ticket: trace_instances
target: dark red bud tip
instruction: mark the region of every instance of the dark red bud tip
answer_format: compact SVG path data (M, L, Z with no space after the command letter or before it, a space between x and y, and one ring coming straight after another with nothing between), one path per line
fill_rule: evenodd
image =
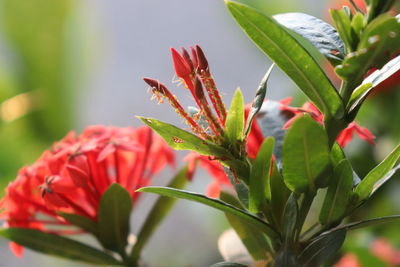
M197 55L198 65L199 70L204 70L204 71L208 70L209 65L204 53L200 46L196 45L196 51Z
M158 81L151 78L148 78L146 77L142 79L149 85L149 86L157 88L159 87L161 83Z
M185 78L192 73L192 69L191 69L190 65L183 56L180 55L178 51L173 48L171 48L172 59L173 61L175 71L177 76L183 79Z
M186 61L189 65L191 69L192 73L194 69L194 66L189 54L187 50L183 47L181 47L182 55Z
M201 81L197 78L196 77L195 86L195 95L197 99L203 99L205 97L203 87Z
M199 67L198 64L198 58L197 53L195 49L196 48L190 47L191 57L193 64L196 69Z

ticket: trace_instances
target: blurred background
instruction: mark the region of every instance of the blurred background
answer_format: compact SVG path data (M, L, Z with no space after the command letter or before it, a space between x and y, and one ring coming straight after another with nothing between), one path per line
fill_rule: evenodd
M168 48L200 44L205 51L218 86L227 104L237 86L242 88L247 103L251 100L260 80L271 63L249 40L230 17L222 0L182 0L156 1L120 0L116 1L98 0L0 0L0 192L14 178L19 168L34 161L47 146L64 136L69 130L80 131L88 125L99 124L123 126L141 126L135 115L144 115L182 126L181 120L168 105L158 105L150 100L151 96L141 78L146 75L163 81L185 106L192 105L192 101L184 89L176 84ZM217 238L228 226L222 214L196 204L179 201L175 209L162 225L146 248L143 257L150 266L205 266L222 260L217 249ZM358 173L361 177L399 142L400 133L399 112L400 93L392 89L375 95L361 113L359 121L378 136L376 149L355 140L346 151L351 154ZM269 14L284 12L305 12L327 20L326 7L339 5L335 1L291 0L268 1L264 0L241 0ZM0 266L72 266L70 262L27 251L22 259L17 259L10 252L6 241L0 240ZM376 236L386 236L393 246L400 245L400 232L395 224L365 232L358 232L345 248L356 253L369 254L369 242ZM371 214L361 214L365 216L393 214L400 211L397 204L400 198L398 182L393 181L377 197L380 203L371 207ZM268 98L278 100L290 95L298 95L295 85L276 68L270 80ZM133 233L138 229L154 199L144 194L132 217ZM199 172L188 189L203 193L210 179L205 172ZM156 179L155 184L165 184L174 173L172 169ZM299 94L296 103L300 103L305 98ZM183 157L186 153L179 153L179 158Z

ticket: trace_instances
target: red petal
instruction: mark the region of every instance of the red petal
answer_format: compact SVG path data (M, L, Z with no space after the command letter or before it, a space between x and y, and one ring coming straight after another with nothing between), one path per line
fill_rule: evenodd
M16 257L21 258L23 255L23 250L24 250L23 246L20 245L14 242L10 242L9 245L10 250L11 250Z

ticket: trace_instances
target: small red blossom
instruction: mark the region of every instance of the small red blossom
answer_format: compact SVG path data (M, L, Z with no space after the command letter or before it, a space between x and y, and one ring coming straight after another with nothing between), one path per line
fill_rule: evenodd
M366 141L372 145L375 145L374 139L376 138L368 129L360 126L357 123L353 122L349 124L347 128L342 131L337 138L337 142L341 147L345 147L352 139L355 132L362 140Z
M59 234L70 234L82 232L74 230L59 230L53 226L69 226L68 222L58 215L58 212L63 212L77 214L96 221L99 202L103 194L111 184L117 183L124 187L131 195L132 200L135 204L140 194L134 191L149 184L152 177L167 165L175 165L175 157L173 152L159 136L154 135L149 127L131 128L123 128L99 126L87 127L80 136L70 133L62 140L56 143L39 158L33 165L22 168L19 172L16 180L10 183L0 205L2 211L1 216L5 220L8 227L16 227L31 228ZM14 243L9 246L17 256L22 256L22 248Z

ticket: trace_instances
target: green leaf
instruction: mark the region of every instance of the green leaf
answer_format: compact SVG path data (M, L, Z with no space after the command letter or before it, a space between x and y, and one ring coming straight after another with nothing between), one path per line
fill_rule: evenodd
M315 186L322 187L327 185L327 181L321 180L326 177L325 173L331 169L330 160L330 156L327 136L324 130L320 124L312 119L309 115L304 115L297 119L288 131L283 146L283 176L286 184L290 190L300 193L310 190L310 192L315 192Z
M322 208L319 216L319 220L322 225L329 225L333 223L339 222L345 216L352 193L353 183L353 172L352 168L350 164L347 160L343 160L335 167L332 181L328 188Z
M363 102L367 97L372 90L378 86L383 82L400 71L400 56L393 59L386 64L379 70L377 70L367 77L358 88L354 90L347 108L349 114L351 113L353 119L356 115L358 110Z
M323 236L318 238L307 246L300 254L299 259L304 265L309 267L318 266L332 256L339 250L343 243L345 239L346 235L346 230L339 230Z
M229 152L222 148L210 142L203 140L196 136L177 127L170 124L165 123L155 119L141 117L137 117L140 119L147 125L155 131L173 148L177 150L190 150L195 151L203 155L211 155L215 156L226 157Z
M179 198L180 199L184 199L200 203L219 210L236 216L242 219L248 223L256 227L271 237L276 237L277 234L273 228L269 224L257 217L243 210L239 209L220 200L216 199L209 198L201 194L196 193L187 191L170 188L150 186L151 187L143 187L136 191L141 192L146 192L158 194L163 196Z
M126 246L130 228L129 220L132 208L132 200L129 192L120 185L116 183L114 183L105 191L100 201L98 215L98 239L105 248L118 252L124 251Z
M35 229L17 228L0 229L0 236L1 236L17 243L23 246L42 253L68 259L86 262L88 263L101 265L104 264L120 264L118 261L108 254L79 242L54 234L45 233Z
M356 85L359 85L363 77L371 67L376 67L381 68L390 58L391 54L399 50L400 48L400 21L386 13L375 20L366 27L363 33L359 44L357 48L356 52L348 54L343 62L335 68L336 73L345 80L350 81Z
M357 34L358 38L360 38L365 26L364 21L364 16L362 13L358 12L353 16L351 23L351 26L354 32Z
M140 255L142 250L157 228L162 221L168 214L174 205L177 200L173 198L165 197L160 196L155 203L150 211L143 224L137 236L137 240L134 246L130 256L136 263ZM186 166L180 170L177 174L171 181L168 185L168 187L176 188L181 189L185 187L188 181L188 167Z
M282 25L298 34L310 42L313 46L317 48L321 54L325 56L332 64L336 65L344 59L345 51L344 44L334 27L327 23L315 17L302 13L286 13L275 15L272 17Z
M351 26L351 21L345 9L336 10L334 9L330 9L330 14L336 26L336 28L339 34L345 45L346 51L347 53L355 50L358 42L358 39L356 34Z
M229 1L226 4L230 12L242 28L262 51L268 55L300 88L327 116L332 115L338 118L342 117L344 110L341 98L334 87L320 67L314 59L286 29L275 20L245 5Z
M246 267L246 265L238 264L240 263L226 262L219 262L221 263L217 263L210 266L211 267Z
M260 148L251 169L249 185L249 208L250 212L257 213L261 212L266 210L267 205L267 200L271 200L270 179L270 168L274 145L274 140L271 136L265 139Z
M249 203L249 191L248 187L242 180L236 181L235 182L235 178L231 170L229 170L229 168L224 167L224 170L230 182L233 186L237 194L239 199L244 206L247 207L248 207Z
M247 120L244 133L244 137L246 138L250 132L253 121L255 117L260 110L264 102L267 90L267 83L273 68L275 65L273 64L268 70L264 77L263 78L256 92L256 94L251 107Z
M391 215L393 216L388 216L376 218L360 221L354 222L339 226L323 233L319 236L323 236L328 235L336 231L340 231L343 230L347 231L354 230L379 224L392 222L395 221L400 220L400 215Z
M282 236L283 234L283 246L287 248L288 251L294 249L296 234L298 218L299 214L299 210L298 206L297 201L293 193L292 193L288 199L284 210L283 217Z
M95 235L97 235L97 223L94 221L84 216L79 215L75 214L60 212L58 212L58 214L70 223L80 228L85 231L86 231Z
M237 89L232 100L230 108L227 117L225 126L226 130L226 134L231 143L236 144L238 140L242 140L243 135L244 123L244 101L242 93L239 88Z
M375 187L378 185L380 186L382 181L386 181L385 177L393 168L400 157L400 145L398 145L381 163L368 173L364 179L359 183L355 190L355 193L357 197L358 203L359 203L367 199L373 192Z
M251 255L255 261L264 260L268 257L269 248L270 246L268 241L266 237L255 228L248 224L243 220L236 216L232 215L228 213L225 213L227 219L229 223L235 231L240 238L243 244ZM241 208L241 205L236 198L229 194L222 191L220 196L221 200L236 207Z
M381 14L386 12L389 11L396 1L397 0L368 0L366 1L368 4L368 17L367 21L370 22L374 19Z

